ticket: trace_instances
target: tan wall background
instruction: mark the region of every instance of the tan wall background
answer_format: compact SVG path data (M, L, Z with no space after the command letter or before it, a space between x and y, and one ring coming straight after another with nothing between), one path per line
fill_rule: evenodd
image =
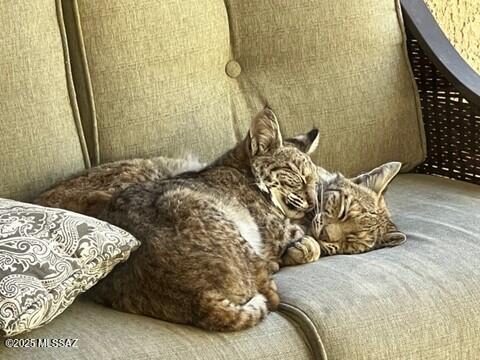
M480 0L425 0L428 6L439 23L442 29L458 51L462 54L463 58L480 74Z

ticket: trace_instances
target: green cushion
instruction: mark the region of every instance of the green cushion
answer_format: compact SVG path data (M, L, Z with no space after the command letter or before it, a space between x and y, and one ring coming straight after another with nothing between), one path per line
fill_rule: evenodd
M0 138L1 142L0 161L0 197L27 199L48 187L54 180L85 168L88 163L86 154L70 75L66 68L69 59L64 56L63 28L59 27L61 16L55 1L33 0L20 3L6 1L2 2L0 17L0 32L2 40L0 44Z
M68 9L80 27L73 21L67 24L71 33L83 29L74 36L78 40L72 50L79 56L85 55L80 76L90 75L79 81L79 94L91 87L93 99L82 102L89 105L82 112L91 150L100 152L93 157L103 162L130 157L145 157L157 155L178 156L191 151L207 161L222 153L245 135L251 118L267 100L278 116L282 129L288 136L315 127L320 128L322 139L313 160L326 167L353 174L391 160L403 161L409 170L425 156L422 122L418 115L416 92L404 49L403 35L395 0L361 1L346 0L313 2L306 0L275 3L251 0L207 1L115 1L77 0L78 5Z
M480 353L480 344L478 340L480 325L479 301L480 297L480 186L424 175L401 175L388 190L387 199L395 221L401 231L407 232L408 241L399 247L377 250L366 254L326 257L310 265L283 269L276 278L282 301L288 305L284 309L297 317L306 331L314 332L310 339L318 339L329 359L438 359L477 358Z
M96 118L93 125L84 116L87 135L98 137L101 162L134 157L148 157L159 155L178 157L190 151L210 159L236 142L230 109L232 92L236 85L235 81L225 75L224 67L230 56L228 24L224 3L220 1L158 1L154 2L143 0L134 2L130 1L101 2L94 1L78 1L79 19L82 30L93 93ZM91 126L96 126L97 133L91 130ZM89 109L81 114L92 114Z
M314 359L300 330L278 313L271 315L257 327L244 331L232 333L214 333L187 326L174 324L147 317L120 312L93 303L83 299L77 299L73 305L47 326L26 335L22 335L16 338L74 338L78 340L75 348L13 349L5 349L2 341L0 341L0 355L3 360L75 359L111 359L120 360L143 359L194 360L228 360L232 359L253 360L301 360Z

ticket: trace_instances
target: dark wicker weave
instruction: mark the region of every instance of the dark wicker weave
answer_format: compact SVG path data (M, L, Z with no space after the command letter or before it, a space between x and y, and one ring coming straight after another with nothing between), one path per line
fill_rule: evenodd
M407 46L410 60L418 88L420 98L427 143L427 159L415 169L416 172L440 175L459 180L480 184L480 93L475 93L480 86L480 76L472 71L453 49L450 44L446 45L444 41L448 41L443 34L439 34L434 31L442 32L435 23L436 28L428 21L433 19L430 14L423 14L419 12L428 11L423 2L416 0L406 0L402 2L407 30Z
M407 44L411 63L419 92L427 143L427 158L424 163L416 168L417 173L436 174L480 184L480 108L470 104L452 84L439 72L420 47L418 41L410 33Z

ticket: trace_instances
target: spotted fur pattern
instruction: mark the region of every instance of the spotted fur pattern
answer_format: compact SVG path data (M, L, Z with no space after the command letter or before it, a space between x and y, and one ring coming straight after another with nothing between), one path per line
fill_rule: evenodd
M322 180L323 188L323 208L311 213L312 220L310 230L311 235L318 241L322 255L347 254L357 254L383 247L389 247L401 244L406 240L406 236L400 232L392 221L384 197L387 187L400 170L401 164L397 162L390 162L362 175L349 179L338 173L331 174L319 168L319 176ZM320 205L322 191L318 191Z
M308 240L302 227L291 222L313 208L315 200L316 168L308 156L318 142L318 130L283 141L275 115L268 108L254 118L247 136L237 146L203 169L161 177L156 169L140 159L136 164L124 162L104 166L58 185L37 199L38 203L92 212L100 218L123 228L138 238L143 243L128 261L116 267L111 274L94 287L90 294L96 301L123 311L147 315L174 322L198 326L209 330L228 331L244 329L255 325L271 310L275 310L279 302L276 286L271 276L280 266L312 261L311 257L293 256L291 249ZM101 192L107 194L106 201L91 200L89 193L97 191L100 183Z
M163 157L158 157L150 159L139 159L125 160L108 163L98 166L59 182L36 198L34 203L50 207L61 208L91 216L96 217L100 214L111 199L113 195L131 185L171 177L186 171L197 171L206 166L191 155L185 159L174 159Z

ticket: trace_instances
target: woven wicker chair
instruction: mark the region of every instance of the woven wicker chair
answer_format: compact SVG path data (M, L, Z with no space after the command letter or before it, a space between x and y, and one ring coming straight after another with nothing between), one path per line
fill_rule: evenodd
M409 56L420 97L427 143L427 157L424 163L418 166L415 171L420 173L435 174L469 182L480 184L480 76L463 59L453 47L440 28L422 0L401 0L407 34L407 45Z

